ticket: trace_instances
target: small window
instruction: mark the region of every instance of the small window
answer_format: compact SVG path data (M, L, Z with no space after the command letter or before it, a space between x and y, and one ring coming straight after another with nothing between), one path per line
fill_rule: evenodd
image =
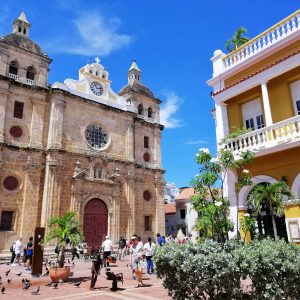
M138 106L138 113L139 115L143 115L144 111L143 106L144 105L140 104Z
M99 76L99 74L97 70L96 72L96 76Z
M246 121L246 127L247 129L251 128L253 131L255 129L254 124L254 120L255 119L251 118L247 120Z
M19 27L18 30L19 33L21 33L21 27Z
M34 80L35 75L35 71L34 67L30 66L30 68L29 66L27 70L26 77L27 79Z
M89 70L89 73L92 74L93 73L92 70Z
M152 109L150 106L148 109L148 118L152 118L153 112L152 113Z
M296 103L297 114L300 115L300 100L297 100Z
M15 100L14 111L14 117L16 118L23 119L23 113L24 107L24 103L16 101Z
M150 155L147 151L145 154L144 152L143 159L145 162L149 162L150 160Z
M149 201L151 198L151 194L147 189L145 192L144 190L143 196L144 200Z
M147 148L148 150L149 146L149 137L148 136L144 136L144 148Z
M258 129L265 127L264 126L264 124L263 115L258 115L260 116L256 116L257 128Z
M185 209L181 209L180 212L180 217L181 219L185 219L186 215L186 213Z
M14 75L18 75L18 63L16 61L12 61L10 64L9 69L9 73Z
M12 223L13 211L2 211L1 215L1 219L0 230L7 231L11 231L12 229Z
M23 34L27 35L26 34L26 29L24 27Z
M152 228L151 223L151 218L150 216L146 216L144 217L145 223L145 231L150 231L152 230L151 226Z

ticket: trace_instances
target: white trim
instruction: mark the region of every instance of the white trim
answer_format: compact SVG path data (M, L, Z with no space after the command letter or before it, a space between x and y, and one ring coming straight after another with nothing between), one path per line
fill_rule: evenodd
M248 90L257 86L261 85L262 82L266 82L280 75L289 71L290 70L299 66L300 57L300 53L299 53L279 63L274 66L267 69L267 70L263 71L258 74L251 77L221 92L213 97L213 98L216 103L220 103L227 100Z
M299 198L300 198L300 172L295 178L291 187L291 190L294 195Z
M285 221L286 225L286 229L288 236L288 241L291 242L300 242L300 237L296 239L292 239L290 233L289 223L296 222L298 223L298 229L300 232L300 218L286 218Z
M260 183L264 182L273 183L277 182L278 181L274 178L266 175L258 175L252 178L251 177L252 185L250 186L243 186L239 193L239 203L240 207L247 207L247 198L249 193L253 187Z

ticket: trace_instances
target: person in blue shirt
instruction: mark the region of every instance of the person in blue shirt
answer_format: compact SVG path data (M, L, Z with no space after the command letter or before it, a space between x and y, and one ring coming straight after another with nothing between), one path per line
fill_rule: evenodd
M161 233L157 233L156 238L157 236L157 245L161 246L165 244L166 242L165 238L164 237L159 234Z

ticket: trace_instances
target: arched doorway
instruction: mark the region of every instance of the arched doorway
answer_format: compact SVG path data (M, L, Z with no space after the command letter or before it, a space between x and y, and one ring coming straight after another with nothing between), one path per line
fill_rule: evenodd
M86 205L84 209L84 226L83 230L84 230L85 241L89 247L100 247L100 243L104 240L107 234L108 226L108 210L106 204L102 200L94 198L89 201Z

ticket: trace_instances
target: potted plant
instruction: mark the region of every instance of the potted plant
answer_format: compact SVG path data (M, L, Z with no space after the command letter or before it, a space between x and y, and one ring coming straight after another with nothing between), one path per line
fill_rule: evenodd
M61 280L66 281L70 274L70 266L64 266L65 262L65 253L71 248L76 246L83 241L83 235L78 222L76 212L71 211L60 217L51 217L49 220L49 232L45 236L42 244L45 245L51 241L56 240L57 244L56 248L57 258L57 265L50 268L49 274L53 282L58 282L60 278Z

